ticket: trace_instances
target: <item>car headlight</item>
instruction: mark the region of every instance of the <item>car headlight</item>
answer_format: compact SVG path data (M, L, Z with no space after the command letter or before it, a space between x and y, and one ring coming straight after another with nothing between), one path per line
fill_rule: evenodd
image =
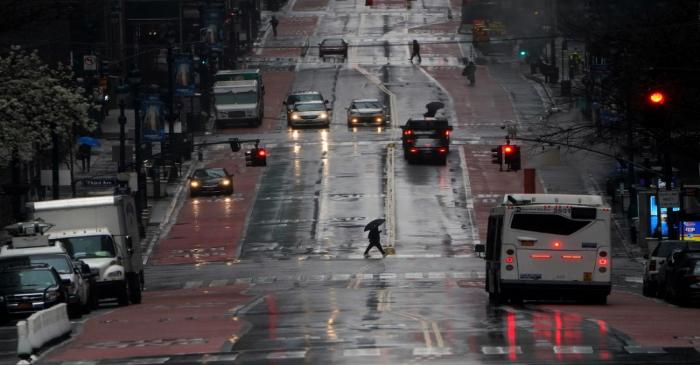
M190 187L195 188L199 187L200 185L200 183L198 181L194 180L190 182Z
M356 118L352 118L351 121L353 123L357 123L358 121L358 119Z
M300 116L298 114L294 113L293 113L291 117L292 120L299 120L300 118Z
M224 179L221 181L221 185L225 186L229 186L231 183L232 182L228 179Z
M383 120L384 119L380 116L378 117L376 117L375 120L377 122L382 122Z
M51 291L47 291L46 296L46 300L49 301L54 301L60 298L60 293L57 291L53 291L53 290Z
M108 274L107 277L111 279L119 279L123 277L123 272L120 270L116 270L118 271L114 271Z
M319 118L322 119L326 119L328 118L328 114L324 112L320 113L322 114L319 114Z

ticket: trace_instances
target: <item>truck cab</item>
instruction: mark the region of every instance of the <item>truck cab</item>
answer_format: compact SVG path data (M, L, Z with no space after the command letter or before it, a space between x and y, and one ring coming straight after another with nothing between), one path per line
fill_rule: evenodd
M264 109L263 92L260 83L256 80L239 80L237 81L224 81L216 82L213 88L215 116L217 127L224 127L231 124L235 124L246 123L250 126L260 126L264 117Z

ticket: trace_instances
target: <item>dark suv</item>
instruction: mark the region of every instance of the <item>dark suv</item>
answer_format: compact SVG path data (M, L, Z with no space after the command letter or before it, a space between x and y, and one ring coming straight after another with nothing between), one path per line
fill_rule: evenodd
M0 316L4 319L12 315L27 315L48 308L60 303L68 303L68 290L69 280L63 281L57 271L49 265L43 264L33 264L26 266L10 266L3 268L0 272Z
M687 305L691 303L700 303L700 250L678 250L671 254L659 271L659 281L662 285L659 289L664 295L665 299L669 302L681 305Z
M700 244L690 241L668 240L664 240L659 242L650 254L645 254L644 257L646 259L643 277L643 295L649 297L663 297L664 294L662 284L658 278L659 271L671 254L676 251L680 251L688 249L692 245L700 247Z

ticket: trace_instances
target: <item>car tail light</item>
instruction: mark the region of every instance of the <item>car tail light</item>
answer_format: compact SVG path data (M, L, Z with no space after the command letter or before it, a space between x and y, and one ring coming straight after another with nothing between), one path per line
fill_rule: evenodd
M450 132L449 130L445 130L444 134L447 138L448 136L449 138Z
M413 131L411 130L404 130L404 135L408 136L413 134Z
M440 148L438 149L439 153L446 153L447 151L447 149L445 148Z
M410 150L411 153L417 153L418 151L418 149L414 147L411 147Z
M267 156L267 154L266 149L262 148L259 148L258 151L258 155L259 157L263 157Z

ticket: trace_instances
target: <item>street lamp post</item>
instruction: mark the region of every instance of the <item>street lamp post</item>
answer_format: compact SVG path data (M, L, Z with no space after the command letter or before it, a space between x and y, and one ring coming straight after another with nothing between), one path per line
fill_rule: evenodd
M140 212L144 210L147 206L147 191L146 180L143 171L142 164L143 160L142 155L141 141L142 133L142 122L140 116L140 110L139 89L141 81L141 75L139 69L134 69L129 72L128 80L133 92L134 100L134 110L135 124L134 139L135 157L134 166L137 176L137 207Z
M126 158L125 151L125 138L126 140L125 131L125 126L127 122L127 119L125 115L125 105L123 100L120 100L119 105L120 110L120 114L118 118L118 122L120 127L120 146L119 161L119 165L118 172L124 172L126 163L125 162Z

